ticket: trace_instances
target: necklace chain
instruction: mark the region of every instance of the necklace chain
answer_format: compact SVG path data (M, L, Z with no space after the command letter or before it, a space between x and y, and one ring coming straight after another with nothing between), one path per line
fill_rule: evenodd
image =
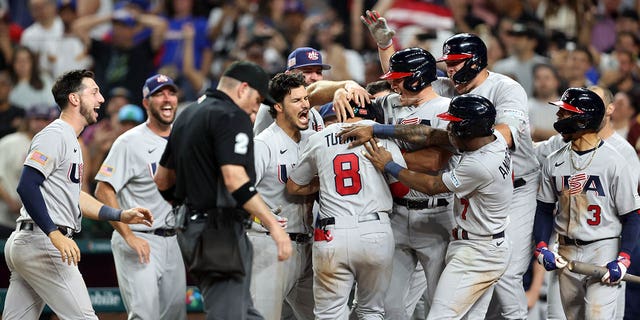
M571 163L573 168L577 171L581 171L589 167L593 160L595 156L595 154L601 142L601 139L598 139L595 147L593 150L590 158L584 167L578 167L575 162L573 154L576 152L571 149L571 143L568 144L568 148L569 150Z

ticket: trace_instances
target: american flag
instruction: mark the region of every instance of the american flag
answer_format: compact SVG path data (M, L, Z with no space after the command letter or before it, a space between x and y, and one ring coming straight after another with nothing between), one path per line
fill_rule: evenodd
M584 173L580 173L570 177L568 181L569 187L570 195L573 195L581 193L582 191L587 178L587 175Z
M420 122L420 118L414 117L416 118L409 118L403 119L399 122L402 124L419 124Z
M48 160L48 157L39 151L35 150L35 152L34 150L29 158L29 159L33 160L40 164L44 166Z
M105 164L103 164L100 169L99 173L104 176L110 176L113 174L114 170L114 168Z

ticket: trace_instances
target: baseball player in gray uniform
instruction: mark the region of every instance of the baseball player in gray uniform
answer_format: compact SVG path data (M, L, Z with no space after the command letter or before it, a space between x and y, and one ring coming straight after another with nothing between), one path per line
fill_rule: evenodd
M320 189L320 209L315 225L313 250L314 292L315 306L314 311L316 319L349 319L349 310L347 304L352 285L356 283L358 301L356 311L359 319L382 319L384 312L384 295L390 282L394 242L389 219L392 206L392 195L387 181L363 155L364 147L349 149L347 143L341 143L336 135L346 124L336 123L311 136L294 171L292 172L287 184L288 192L296 194L309 194ZM391 141L384 140L379 143L392 150L394 160L404 164L399 148ZM369 117L374 113L369 109L361 108L356 113L358 117ZM375 122L363 120L358 123L371 125ZM316 174L320 180L313 181ZM354 117L351 121L360 120Z
M404 299L412 283L412 277L418 262L422 264L426 279L416 297L407 297L411 300L415 300L427 289L425 307L427 311L434 295L440 274L444 268L445 255L450 236L450 231L454 226L452 211L453 207L453 195L449 192L431 195L412 189L406 196L394 198L393 218L391 222L396 244L392 277L385 299L385 319L408 319L413 313L413 309L407 310ZM373 102L382 106L385 113L386 124L415 124L419 123L445 130L449 122L436 116L446 111L451 99L438 96L430 85L436 78L435 60L429 52L420 48L409 48L396 52L390 59L390 70L380 78L389 80L395 93L377 99ZM422 147L401 141L395 142L405 151L413 151ZM457 156L451 162L456 162Z
M148 120L126 132L116 139L96 176L97 184L95 194L98 199L114 207L124 207L140 205L150 208L155 214L155 222L151 227L137 226L130 227L121 223L112 223L115 230L112 236L111 243L118 279L119 287L129 319L186 319L186 305L184 301L184 295L186 291L186 277L183 260L177 241L171 205L163 199L153 180L158 163L166 144L175 115L178 102L177 93L178 89L172 79L160 73L147 79L143 88L143 105L147 112Z
M292 241L293 246L292 257L284 262L278 262L275 253L277 249L267 230L257 224L253 224L253 228L248 234L255 250L251 284L251 292L255 308L267 319L281 319L283 300L289 305L297 319L313 319L313 286L311 262L312 217L311 212L314 197L289 195L286 191L286 184L289 176L298 161L300 152L312 132L308 132L310 109L304 76L298 73L279 73L270 81L269 90L276 103L270 111L276 121L254 138L256 179L256 188L264 197L266 203L273 211L280 211L279 216L287 219L286 229Z
M587 88L599 95L605 105L605 113L601 127L597 134L606 143L610 145L620 153L624 159L629 162L628 168L634 172L633 175L638 177L638 185L640 185L640 160L637 156L634 149L628 142L613 129L610 119L615 107L613 103L613 96L609 90L598 86L591 86ZM547 314L549 319L566 319L561 302L559 289L557 272L551 272L548 277L547 302ZM566 147L567 142L564 141L561 134L557 134L547 140L534 144L534 150L540 162L542 164L548 155L561 148ZM621 282L622 289L620 291L621 296L617 300L616 319L622 319L624 315L625 296L624 295L625 282ZM549 242L550 248L557 248L557 235L553 232Z
M490 101L478 95L466 94L452 99L447 112L437 115L442 119L450 121L448 129L451 142L462 154L461 160L452 170L436 176L410 171L393 162L388 152L372 143L366 145L369 158L379 170L392 175L408 186L429 194L436 194L450 191L454 192L454 214L457 226L451 230L453 238L447 249L447 263L437 286L428 319L459 319L464 318L483 319L489 303L494 286L507 267L510 254L509 243L505 237L508 208L511 202L513 187L511 165L511 156L506 142L500 132L493 132L496 111Z
M559 280L562 303L567 319L614 319L616 312L616 301L619 295L620 287L616 285L624 275L631 262L629 254L635 248L640 231L640 198L637 191L638 182L637 176L629 175L628 162L612 146L601 139L597 134L606 110L602 100L595 92L582 88L568 88L559 101L553 103L559 107L558 118L554 127L568 144L547 157L543 165L534 232L537 259L548 270L559 269ZM564 267L569 259L599 265L606 265L608 272L600 279L594 279L583 275L571 273ZM557 253L549 250L547 245L552 229L558 234L559 248ZM553 215L558 202L558 213Z
M23 203L16 229L6 243L4 254L11 276L3 312L2 319L37 319L46 304L62 319L97 319L87 289L77 265L80 260L80 251L72 237L73 233L80 231L82 216L97 220L110 220L128 223L141 223L150 226L154 219L147 209L139 208L120 210L105 205L81 190L83 165L83 159L77 137L86 125L96 122L100 106L104 101L91 71L75 70L64 74L54 84L52 92L61 112L60 117L42 130L33 138L17 190Z

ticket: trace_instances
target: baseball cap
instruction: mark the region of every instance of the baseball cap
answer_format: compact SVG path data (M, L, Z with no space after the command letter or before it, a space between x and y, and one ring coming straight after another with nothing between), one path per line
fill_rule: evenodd
M120 122L129 121L137 123L140 123L144 121L144 115L142 109L136 105L131 104L127 104L120 109L118 113L118 119Z
M129 90L124 87L113 87L109 92L109 98L118 97L123 97L129 99L131 96Z
M44 119L53 120L59 116L59 109L57 105L42 105L38 104L33 106L27 110L25 114L26 118L33 119Z
M112 21L116 23L120 23L125 25L131 27L135 26L137 23L136 19L133 16L127 9L118 9L113 12L112 17Z
M150 77L146 80L142 90L143 97L146 99L151 95L155 93L164 87L168 86L172 87L176 91L178 91L178 88L170 77L162 74L158 74Z
M320 114L323 120L324 120L328 119L332 117L336 117L336 114L333 107L333 102L329 102L321 106L319 110L319 114Z
M258 91L260 95L264 98L264 103L271 106L277 102L270 96L268 88L269 78L267 73L258 65L254 63L246 61L235 61L224 71L223 76L233 78L239 81L248 83L249 86Z
M327 70L331 69L331 65L323 64L321 53L317 50L309 47L300 47L291 52L288 57L287 64L287 71L298 68L308 66L321 66L323 70Z
M57 9L60 10L68 7L75 11L77 8L77 4L76 0L57 0L56 5L57 3Z

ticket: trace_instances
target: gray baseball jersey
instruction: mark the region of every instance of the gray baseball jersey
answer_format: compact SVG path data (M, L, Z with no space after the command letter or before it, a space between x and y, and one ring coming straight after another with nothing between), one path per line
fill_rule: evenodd
M266 231L260 232L253 230L248 233L254 247L254 261L250 289L255 308L267 319L281 319L283 303L285 300L299 319L313 319L313 285L311 263L311 243L312 225L311 212L314 197L290 195L286 190L286 182L298 161L300 153L312 132L307 130L302 132L300 142L295 142L275 122L254 138L256 181L256 189L263 197L268 206L273 209L278 208L282 211L278 214L288 219L286 231L291 234L304 234L307 238L294 239L292 255L287 261L281 262L277 261L277 247Z
M390 280L394 242L388 216L392 206L392 200L385 176L377 171L371 162L363 156L364 146L348 149L348 142L342 143L336 136L346 124L336 123L311 136L290 179L300 185L307 185L316 174L320 177L319 219L330 219L324 227L330 237L324 240L316 239L313 245L314 296L315 304L314 312L317 319L348 319L347 303L353 283L357 283L357 291L358 303L356 312L363 318L381 318L384 313L384 296ZM397 146L392 141L380 140L381 144L392 153L394 161L404 165L404 161ZM371 125L373 121L364 120L357 123Z
M464 152L459 164L452 170L442 175L442 181L454 194L454 215L458 225L455 238L449 245L446 258L447 264L440 278L429 314L427 319L462 319L466 314L468 318L483 319L495 285L507 268L510 254L509 243L503 232L508 222L508 209L510 205L513 191L511 154L503 137L495 132L496 140L474 151Z
M153 180L159 161L166 145L167 140L151 131L145 122L118 136L94 179L110 184L115 190L118 203L121 208L142 207L150 208L154 215L154 223L151 228L141 225L130 225L135 235L147 241L150 247L149 264L141 264L136 251L130 247L121 235L114 230L111 242L120 290L129 318L152 319L186 319L186 306L184 302L184 292L186 292L186 276L184 264L176 236L165 237L150 233L138 232L160 229L173 229L175 224L170 205L161 196Z
M343 216L356 216L360 214L374 212L391 212L391 195L384 176L377 173L375 167L362 155L363 147L348 149L348 143L340 143L340 139L336 136L347 123L336 123L311 136L308 143L303 152L296 168L289 178L299 185L307 185L317 174L320 179L320 218ZM392 153L394 161L406 167L406 165L397 146L392 141L382 139L381 144ZM369 120L363 120L356 123L372 125L376 123ZM362 183L363 177L367 177L367 184Z
M269 106L261 104L256 116L253 127L254 136L256 136L271 125L274 121L274 118L270 115L269 110ZM324 122L322 117L317 110L313 106L309 110L309 127L305 130L312 133L318 131L322 131L324 127Z
M11 276L2 317L4 319L37 319L46 304L62 319L97 319L85 283L77 266L63 262L59 251L51 242L47 235L34 224L33 227L13 232L5 245L5 257ZM24 164L41 172L45 179L40 188L49 215L55 224L72 228L78 233L81 223L81 215L79 204L83 166L82 154L74 127L58 118L34 136ZM20 225L31 222L31 218L23 206L20 216L17 220Z
M571 238L587 241L619 236L622 228L618 215L622 215L640 207L640 199L637 193L638 179L637 175L631 175L628 163L612 145L604 141L594 150L586 153L580 154L570 149L570 144L551 154L544 163L540 188L537 199L543 202L552 203L559 202L559 212L555 218L554 228L557 233Z
M442 176L443 183L454 193L454 214L457 225L467 231L479 235L490 235L499 233L505 230L508 222L508 208L512 199L512 193L507 191L513 189L511 170L512 166L511 156L504 138L500 133L494 133L495 141L473 152L465 152L459 164L449 172L445 172Z
M306 145L308 137L314 132L305 130L301 134L301 139L298 144L286 134L277 124L273 123L254 139L254 143L256 170L256 187L269 207L273 209L278 208L282 210L279 215L288 218L286 231L292 233L310 233L312 221L306 218L310 216L311 204L307 197L289 195L286 191L286 184L289 175L295 167L302 149Z
M73 127L62 120L57 119L34 136L24 165L34 168L44 175L45 180L40 188L49 214L54 224L69 227L79 232L81 228L81 214L79 206L79 199L81 188L83 170L84 166L80 146ZM23 206L18 221L32 220Z
M167 227L167 223L171 210L171 205L162 198L153 180L159 161L167 142L165 138L159 136L150 130L145 122L124 133L116 139L95 178L98 181L106 182L112 186L116 192L118 203L121 208L146 207L154 214L154 223L152 227L148 227L141 224L130 225L132 230L149 230ZM174 221L169 221L170 226L173 226Z

